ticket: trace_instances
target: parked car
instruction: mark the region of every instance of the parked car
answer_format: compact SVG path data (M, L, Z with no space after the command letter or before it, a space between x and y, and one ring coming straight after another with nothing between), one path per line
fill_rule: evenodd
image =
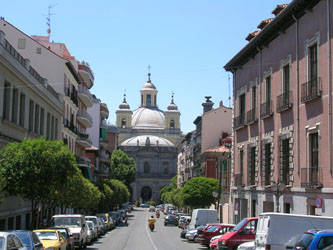
M102 214L97 214L97 218L98 217L102 219L105 225L107 230L110 230L111 228L110 217L108 213L104 213Z
M90 243L97 239L98 238L98 234L93 222L91 221L87 221L86 224L87 222L88 230L87 234L88 240L87 238L88 243Z
M238 250L255 250L256 248L255 241L249 241L251 242L246 242L242 244L239 245L237 249Z
M0 232L0 249L8 249L27 250L27 248L16 234L12 232Z
M34 230L34 231L37 235L39 239L42 243L45 249L51 249L66 250L66 241L62 235L60 231L53 229L41 229L39 230Z
M143 208L149 208L151 206L148 204L142 203L144 204L140 204L140 207Z
M218 246L218 239L222 237L222 235L217 235L219 236L215 236L211 238L209 245L209 249L212 250L216 250Z
M198 227L194 229L188 230L185 236L185 238L189 240L190 241L194 241L197 236L197 231L200 230L204 229L207 225L201 225L203 226L198 226Z
M190 222L191 218L190 216L180 216L178 223L178 227L184 229L185 225L186 225Z
M69 250L73 250L75 246L74 244L74 240L72 234L71 234L69 229L66 227L56 227L52 228L48 228L50 229L54 229L60 231L63 237L65 238L66 242L66 249Z
M257 230L255 239L256 243L256 249L260 250L267 249L268 246L272 250L284 249L288 248L292 249L298 241L300 237L308 230L313 229L319 229L323 230L328 229L333 229L333 217L316 216L304 215L293 214L275 213L262 213L259 217Z
M234 227L234 229L229 232L225 233L220 239L218 239L218 250L225 249L235 248L239 245L246 242L253 241L255 240L258 217L252 217L250 218L245 218L239 223Z
M299 250L306 250L333 249L333 230L308 230L308 231L304 233L300 240L296 245L294 249Z
M56 227L68 227L70 231L70 232L73 236L75 246L82 248L86 246L87 242L87 228L86 223L85 216L80 214L68 215L64 215L60 214L62 215L56 215L52 216L52 225Z
M100 235L104 235L106 231L106 227L105 224L101 218L97 217L97 222L99 226L100 231Z
M102 223L99 222L101 221L99 221L97 216L85 216L86 221L90 221L93 222L95 227L97 231L98 236L100 236L101 235L103 230L102 227Z
M14 231L10 231L10 232L15 234L21 241L25 247L29 250L42 250L44 249L42 244L38 237L34 232L26 230L16 230ZM0 249L2 249L1 246Z
M195 228L200 225L204 225L209 224L218 223L218 220L217 211L212 209L194 209L192 213L191 220L190 224L189 225L190 228Z
M170 215L167 215L164 221L164 226L170 225L174 225L177 226L178 224L178 222L174 215L168 214Z
M115 224L118 225L119 225L121 221L121 217L120 212L114 211L112 212L111 212L110 216L115 220Z
M154 206L150 206L149 208L149 212L155 212L156 208Z
M195 242L200 243L209 247L210 239L215 236L224 234L227 232L231 231L235 226L234 224L209 224L207 227L202 230L198 230L196 240L195 238Z

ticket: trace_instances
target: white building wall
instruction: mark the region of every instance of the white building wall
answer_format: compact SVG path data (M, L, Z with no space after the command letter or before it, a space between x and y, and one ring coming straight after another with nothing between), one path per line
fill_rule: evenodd
M93 120L93 124L91 128L87 128L86 131L88 135L89 133L89 138L91 139L92 143L93 146L99 148L99 138L100 120L101 120L100 113L100 102L98 99L94 98L94 103L92 107L88 107L87 110L88 114L90 114Z

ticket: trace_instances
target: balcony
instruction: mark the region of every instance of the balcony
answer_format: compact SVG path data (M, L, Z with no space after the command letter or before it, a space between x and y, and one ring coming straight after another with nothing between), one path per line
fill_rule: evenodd
M100 137L99 140L100 145L106 147L107 147L109 142L107 138Z
M264 119L269 117L273 115L273 113L272 109L273 111L272 107L273 109L272 101L268 101L266 102L261 104L261 110L260 115L261 119Z
M92 118L87 112L83 110L79 110L77 114L77 120L87 128L88 128L92 127L93 123L93 119Z
M92 144L91 140L89 139L89 135L87 134L78 132L78 137L76 141L79 144L83 147L86 148L91 146Z
M277 97L277 112L282 112L287 110L291 108L292 108L292 92L290 91L283 93Z
M301 101L305 103L313 100L317 98L321 97L321 92L322 94L321 87L321 79L319 78L315 78L301 85Z
M250 167L248 174L247 181L247 185L250 186L255 186L256 184L255 174L255 170L254 166L251 166L251 168L249 164L247 165Z
M78 95L81 100L87 107L91 107L93 104L93 98L90 92L87 87L81 84L78 87Z
M243 174L239 174L241 173L237 174L234 174L234 186L239 187L245 186L244 185L243 178Z
M322 179L322 173L321 168L317 167L312 167L310 168L302 168L301 171L301 187L306 188L320 188L323 186Z
M109 116L109 111L107 105L105 103L101 103L100 106L100 110L101 118L103 119L107 119Z
M85 84L89 89L93 86L94 82L94 76L92 70L90 68L89 64L83 61L82 62L78 64L78 66L79 74L85 83Z
M69 88L66 88L65 91L65 96L69 97L72 102L77 106L78 106L77 91L75 90L71 92Z
M74 124L74 123L69 121L68 119L64 119L64 127L69 129L71 131L76 134L78 133L77 128Z
M247 114L247 121L246 121L248 125L252 124L256 122L257 122L258 119L257 118L256 109L252 109L248 111Z
M90 168L91 167L91 163L90 159L85 157L79 156L78 156L76 160L77 160L77 166L80 167Z
M242 114L239 116L234 118L234 129L238 129L244 127L246 125L245 122L245 114L246 113Z

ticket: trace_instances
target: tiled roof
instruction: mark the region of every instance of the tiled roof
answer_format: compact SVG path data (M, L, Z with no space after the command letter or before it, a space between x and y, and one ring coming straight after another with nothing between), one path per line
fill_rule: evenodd
M281 5L277 5L276 8L272 11L272 15L273 14L276 16L284 9L289 5L287 4L279 4Z
M218 147L212 148L205 150L205 153L221 153L225 152L228 153L230 152L230 148L224 146L220 146Z
M248 36L246 38L247 41L249 41L261 32L258 30L257 30L253 32L248 34Z
M269 18L264 20L256 27L262 30L263 28L264 30L264 27L272 21L275 19L273 18Z

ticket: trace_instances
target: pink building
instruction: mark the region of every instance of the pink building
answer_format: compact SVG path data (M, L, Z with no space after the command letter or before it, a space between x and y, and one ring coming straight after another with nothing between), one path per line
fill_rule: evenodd
M233 98L234 102L233 149L232 197L234 208L234 223L247 216L256 216L262 212L275 211L300 214L312 214L333 216L333 211L332 116L332 27L333 0L294 0L288 5L278 5L272 12L275 16L261 22L258 26L260 30L250 33L246 39L250 42L226 64L225 69L233 73Z

